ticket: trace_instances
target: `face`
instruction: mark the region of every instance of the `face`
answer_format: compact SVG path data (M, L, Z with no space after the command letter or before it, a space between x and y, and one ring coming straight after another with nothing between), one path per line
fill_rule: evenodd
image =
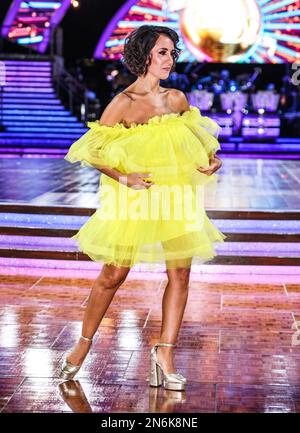
M173 65L173 59L172 55L175 51L174 48L174 44L172 40L168 36L161 34L157 40L155 45L150 52L150 65L148 59L148 73L149 73L160 79L167 79Z

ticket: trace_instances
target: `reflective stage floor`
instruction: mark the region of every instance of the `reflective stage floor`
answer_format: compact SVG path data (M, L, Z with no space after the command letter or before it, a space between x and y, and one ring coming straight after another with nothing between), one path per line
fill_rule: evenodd
M188 301L174 354L175 366L187 379L187 390L180 392L148 387L150 347L159 340L161 319L161 302L167 279L164 269L145 270L141 266L133 270L116 294L95 336L94 343L75 381L62 381L58 376L62 360L78 339L85 307L93 281L102 267L83 258L67 240L98 205L97 191L99 179L98 173L90 169L80 169L60 159L0 159L0 166L0 237L0 347L0 409L2 413L23 412L106 412L180 413L255 412L300 412L300 274L299 270L300 202L300 162L295 160L235 159L226 157L221 168L216 193L206 197L206 207L212 219L230 235L227 248L221 251L219 260L193 270L191 275Z

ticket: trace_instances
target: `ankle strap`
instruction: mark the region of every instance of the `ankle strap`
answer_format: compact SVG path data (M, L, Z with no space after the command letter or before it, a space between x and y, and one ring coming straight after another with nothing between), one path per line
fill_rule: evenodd
M81 337L79 338L81 338L88 341L92 341L93 339L88 338L81 335Z
M170 347L175 347L176 345L177 344L165 343L156 343L155 346L160 347L165 347L163 346Z

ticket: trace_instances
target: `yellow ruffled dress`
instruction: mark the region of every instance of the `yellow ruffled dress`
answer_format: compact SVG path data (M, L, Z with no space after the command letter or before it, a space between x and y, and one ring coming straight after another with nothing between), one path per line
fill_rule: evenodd
M100 179L100 207L72 238L78 241L79 248L93 260L108 264L131 267L138 263L152 263L165 264L168 269L188 266L193 257L193 263L201 264L213 258L216 254L212 242L223 242L226 236L217 229L208 218L204 209L203 186L208 182L216 181L216 174L208 176L199 172L197 166L208 167L209 157L221 148L217 139L220 128L214 121L202 115L197 107L191 106L184 114L174 113L159 115L150 118L146 124L132 124L128 127L121 123L111 126L101 125L98 121L86 123L90 129L71 146L64 159L72 163L79 161L81 165L94 167L105 166L116 169L125 175L134 172L150 173L154 185L146 189L132 189L102 173Z

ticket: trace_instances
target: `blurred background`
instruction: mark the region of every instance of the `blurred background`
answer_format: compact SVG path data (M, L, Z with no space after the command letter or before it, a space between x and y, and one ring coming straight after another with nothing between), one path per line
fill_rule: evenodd
M1 62L2 68L0 153L43 153L60 155L84 130L86 120L97 120L112 97L135 80L121 61L124 40L127 34L142 24L164 25L173 28L180 36L181 53L176 69L161 86L178 88L185 92L191 104L198 106L204 116L208 114L220 124L224 153L289 153L299 155L300 149L299 131L300 127L299 107L300 71L299 67L300 1L246 0L180 0L102 1L92 0L36 1L2 0L1 5ZM18 130L21 119L26 129ZM27 112L22 111L25 103Z
M114 0L59 0L41 1L1 0L0 79L0 262L7 266L18 258L39 260L47 259L47 267L94 266L80 261L88 259L76 247L69 238L98 206L99 171L67 163L63 158L71 144L88 130L87 122L97 120L111 99L136 79L121 62L124 39L133 30L143 24L164 25L176 30L180 38L181 53L175 71L160 85L182 89L191 103L221 126L219 154L224 162L218 177L218 189L207 192L206 205L209 216L228 237L225 245L217 246L218 256L209 264L237 266L236 271L240 272L240 266L272 266L272 273L277 266L298 266L300 262L300 180L299 176L300 136L300 62L300 0Z
M46 1L0 0L0 330L0 364L0 412L177 412L300 412L299 362L300 306L300 0L52 0ZM167 282L165 264L136 263L98 329L91 356L79 374L80 380L64 382L57 387L61 363L69 349L78 337L90 290L101 269L100 263L91 261L71 238L99 207L99 184L102 174L98 169L68 163L64 158L69 147L88 130L88 121L97 121L111 99L135 80L122 63L123 40L134 29L145 23L170 27L179 34L181 53L175 71L160 85L183 90L190 103L221 126L219 155L223 163L216 176L218 188L207 186L204 199L208 218L227 236L224 243L215 245L216 256L207 263L192 263L189 299L176 350L176 364L192 385L185 393L148 388L147 380L148 350L160 332L161 301Z

